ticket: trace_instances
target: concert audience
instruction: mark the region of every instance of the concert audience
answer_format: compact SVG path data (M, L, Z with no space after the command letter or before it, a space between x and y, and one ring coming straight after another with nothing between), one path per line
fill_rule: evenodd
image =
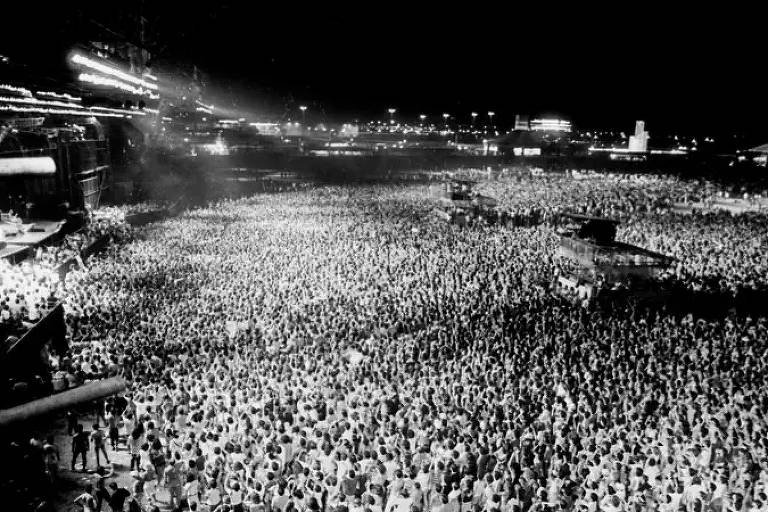
M695 287L765 287L765 223L763 217L712 215L679 216L669 211L673 193L691 185L671 178L604 176L589 177L515 176L480 182L478 189L499 200L513 222L460 229L427 215L434 205L418 185L327 187L215 202L145 229L68 275L62 289L74 364L87 379L120 373L131 383L117 422L130 455L133 498L104 489L106 502L187 510L285 512L303 511L376 512L685 511L764 511L768 506L767 319L734 316L713 321L622 306L608 310L585 308L549 293L549 285L564 265L557 254L558 239L551 225L563 210L625 218L619 237L672 255L679 260L670 277Z

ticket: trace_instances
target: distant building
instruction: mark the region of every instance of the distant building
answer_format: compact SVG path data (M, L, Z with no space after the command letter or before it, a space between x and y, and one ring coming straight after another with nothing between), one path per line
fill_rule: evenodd
M753 154L753 162L758 165L765 167L768 165L768 144L764 144L759 146L752 148L748 151Z
M252 122L248 124L257 130L259 134L263 135L272 136L281 136L281 131L279 123L269 122Z
M529 115L519 115L519 114L515 116L515 121L514 130L525 131L530 131Z
M637 120L636 123L635 134L629 137L629 141L628 148L630 152L648 152L648 141L649 135L645 128L644 121Z
M534 119L529 122L530 130L541 132L570 132L572 128L570 121L556 118L544 118L542 119Z
M358 136L360 132L359 127L357 124L346 123L342 125L339 135L343 137L349 137L353 138Z

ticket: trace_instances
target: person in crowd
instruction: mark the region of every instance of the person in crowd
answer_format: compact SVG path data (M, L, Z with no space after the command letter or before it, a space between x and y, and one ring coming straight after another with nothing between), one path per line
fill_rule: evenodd
M46 472L50 479L52 485L56 484L58 477L60 458L60 452L58 446L55 444L53 436L48 436L44 445L43 446L43 451L45 462Z
M89 434L85 432L82 424L77 424L75 427L75 433L72 437L72 444L71 448L72 454L71 468L74 472L77 459L80 455L82 464L82 471L87 471L87 456L90 444L89 438Z
M98 423L94 423L90 436L91 444L93 445L97 467L101 467L100 460L100 454L103 454L107 464L111 464L105 447L106 442L104 434Z
M73 504L78 507L84 512L94 512L96 509L96 501L93 495L93 488L91 484L86 484L83 492L74 499Z
M131 494L127 489L118 486L117 482L111 482L109 486L111 494L109 500L109 504L112 512L123 512L126 502Z

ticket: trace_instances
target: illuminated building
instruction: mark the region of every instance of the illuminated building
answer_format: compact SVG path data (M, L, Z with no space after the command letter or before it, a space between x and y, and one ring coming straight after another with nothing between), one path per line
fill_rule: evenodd
M530 126L529 119L528 115L519 115L519 114L515 116L515 121L514 130L525 131L530 131Z
M630 152L646 152L648 149L648 141L649 135L647 131L645 131L644 125L644 121L637 120L636 123L635 134L629 137L628 148Z
M273 136L281 136L281 131L279 123L269 122L252 122L248 125L258 130L259 134Z
M570 132L572 128L570 121L554 118L543 118L541 119L534 119L530 121L530 130L544 132Z

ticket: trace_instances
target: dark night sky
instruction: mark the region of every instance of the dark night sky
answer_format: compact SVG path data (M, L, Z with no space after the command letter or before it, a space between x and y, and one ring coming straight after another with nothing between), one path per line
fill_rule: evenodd
M422 3L360 2L346 8L337 3L317 4L310 11L298 3L271 4L225 0L196 6L191 2L132 2L115 6L111 2L83 3L25 9L35 24L12 27L0 43L0 53L26 56L64 51L92 16L130 32L134 25L119 21L142 9L148 20L148 36L164 59L179 59L197 64L208 73L216 90L232 89L258 111L282 113L287 102L310 104L312 112L325 111L332 119L384 117L389 106L398 108L399 114L414 118L421 112L437 118L444 111L468 120L470 111L495 110L499 124L508 124L515 113L561 113L583 127L609 127L630 130L635 119L646 119L649 130L672 129L713 133L748 131L768 135L762 121L767 109L765 79L766 48L757 16L745 13L648 7L644 2L625 3L623 7L562 8L552 3L537 8L506 2L503 8L489 3L436 4L426 9ZM30 39L29 30L35 30L37 39Z

